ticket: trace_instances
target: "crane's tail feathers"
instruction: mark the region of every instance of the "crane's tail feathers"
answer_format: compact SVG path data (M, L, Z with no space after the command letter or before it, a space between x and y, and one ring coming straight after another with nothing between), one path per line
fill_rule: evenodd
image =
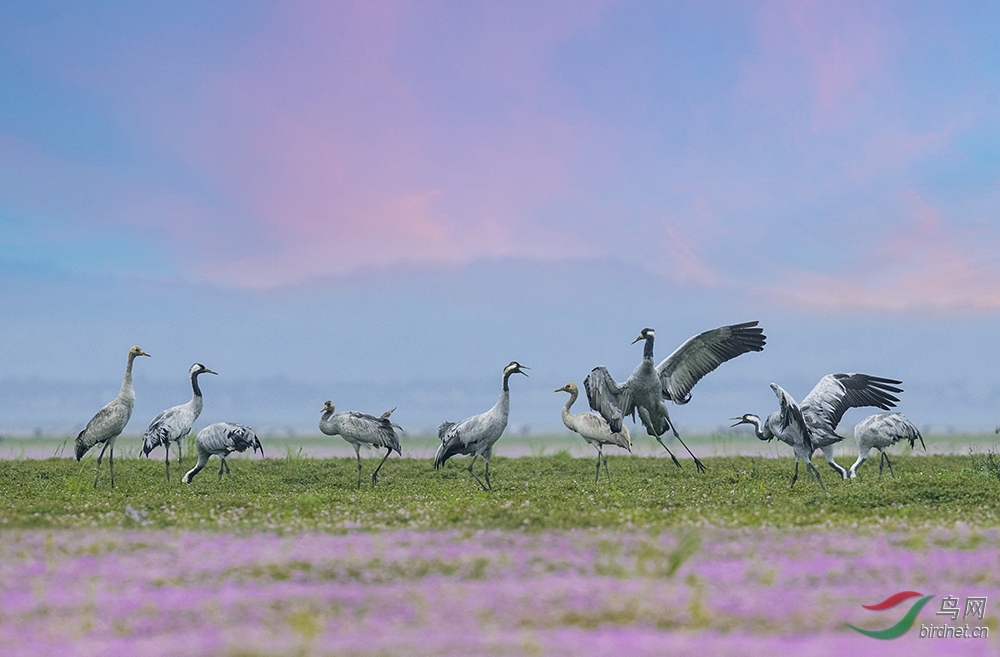
M147 430L143 437L142 451L147 458L149 453L158 446L163 445L169 449L169 434L162 426L156 423Z
M86 453L93 445L93 443L89 443L85 438L85 431L81 431L75 439L75 456L77 461L80 461Z
M630 438L621 433L613 433L611 436L613 443L617 446L627 450L631 453L631 443Z
M440 424L438 430L438 435L443 444L446 435L451 428L455 426L455 423L447 421Z
M449 444L442 443L438 448L435 454L434 463L434 469L437 469L443 466L446 461L452 456L463 453L460 447L461 446L461 442L457 440Z
M434 457L433 466L435 470L441 467L447 459L447 457L445 454L445 447L443 443L438 448L436 452Z

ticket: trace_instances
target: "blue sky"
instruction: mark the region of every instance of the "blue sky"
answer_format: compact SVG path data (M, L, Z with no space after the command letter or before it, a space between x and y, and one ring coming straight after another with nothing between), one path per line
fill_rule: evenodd
M137 366L136 433L159 410L187 399L186 368L197 359L221 373L206 386L206 417L310 430L326 397L345 408L377 412L396 405L401 424L425 428L487 409L498 392L500 369L513 358L533 368L531 378L515 384L511 424L557 429L560 397L550 391L601 363L624 379L642 354L629 343L643 326L656 327L661 357L691 334L726 323L760 319L769 337L767 350L725 365L697 385L692 403L673 414L683 430L711 430L741 412L773 410L772 380L800 398L828 371L862 371L905 380L903 410L922 426L988 429L999 421L995 338L1000 297L1000 79L999 9L993 4L802 2L724 3L259 3L35 4L0 7L0 304L0 431L70 430L115 394L132 343L154 355Z

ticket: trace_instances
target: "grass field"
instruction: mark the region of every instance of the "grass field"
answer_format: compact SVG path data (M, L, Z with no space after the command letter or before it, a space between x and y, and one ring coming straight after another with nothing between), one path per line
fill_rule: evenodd
M736 655L761 653L827 656L996 655L1000 646L1000 458L994 450L963 455L911 456L908 449L893 458L897 477L879 476L876 457L864 465L857 480L843 481L818 459L827 490L802 477L791 489L792 458L705 457L708 472L700 475L688 460L680 470L664 458L611 455L612 482L594 480L594 461L566 454L493 459L493 492L482 492L457 458L436 472L427 459L391 458L373 489L367 477L378 461L366 458L362 488L357 489L354 458L233 458L231 475L218 481L216 459L188 486L166 481L161 459L116 458L116 489L109 488L106 461L97 490L93 489L93 459L0 460L0 646L4 655L223 655L231 657L350 655ZM854 632L847 624L878 631L900 620L908 605L877 613L863 609L905 589L933 596L911 631L885 642ZM951 618L936 613L949 595L963 607L970 598L988 601L980 616ZM919 638L919 625L970 627L987 638Z
M492 460L493 493L483 493L465 470L466 459L455 459L436 472L425 459L393 458L386 462L377 487L372 488L368 477L378 460L365 459L362 488L356 488L356 462L350 458L232 459L232 475L219 480L211 464L189 485L178 484L176 463L173 482L166 482L162 460L116 458L116 488L110 489L106 461L97 490L93 489L93 459L79 463L66 459L0 461L0 527L135 527L282 531L363 529L511 529L634 528L658 530L682 527L932 527L960 522L977 527L1000 526L1000 459L995 452L966 456L894 456L897 477L879 476L876 457L864 465L857 480L842 481L825 463L820 465L827 491L801 473L798 483L791 489L792 459L733 457L705 458L708 473L699 474L689 461L679 470L666 459L611 456L612 481L594 481L594 460L577 459L564 455Z

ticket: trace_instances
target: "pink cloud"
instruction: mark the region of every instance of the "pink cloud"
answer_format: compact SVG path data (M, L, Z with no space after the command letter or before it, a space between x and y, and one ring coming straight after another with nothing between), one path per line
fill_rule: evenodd
M242 242L245 258L194 258L190 264L206 278L233 285L273 286L317 276L341 274L358 267L396 262L463 262L493 256L564 257L559 242L581 249L581 241L537 225L537 210L582 191L572 168L586 148L582 118L566 111L544 111L548 59L559 41L593 20L600 4L581 14L544 9L527 27L501 6L490 6L480 26L482 47L463 53L467 60L455 62L460 76L481 76L497 88L504 105L488 111L488 117L465 116L454 124L426 103L447 101L426 86L441 82L418 77L399 60L412 29L426 29L437 17L433 7L361 3L350 5L320 3L290 10L278 9L264 42L243 44L243 50L204 75L198 115L171 120L171 106L156 112L168 127L164 139L231 208L231 239Z
M780 116L808 117L808 128L814 132L837 128L855 119L867 91L866 85L874 82L881 73L891 32L879 6L869 3L778 0L762 6L757 17L758 50L742 66L738 94L754 100ZM803 113L803 106L810 110Z
M863 248L848 272L840 276L820 274L799 269L785 270L784 283L761 293L787 304L824 310L866 309L903 312L916 311L937 313L1000 310L1000 262L995 258L996 229L976 228L959 228L948 223L940 212L911 191L904 200L905 216L887 231L865 236Z

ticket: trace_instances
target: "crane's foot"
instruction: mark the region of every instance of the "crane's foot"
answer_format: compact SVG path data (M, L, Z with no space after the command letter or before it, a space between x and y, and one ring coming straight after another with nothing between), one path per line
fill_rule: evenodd
M708 470L707 469L699 459L695 458L694 461L699 473L704 473Z

